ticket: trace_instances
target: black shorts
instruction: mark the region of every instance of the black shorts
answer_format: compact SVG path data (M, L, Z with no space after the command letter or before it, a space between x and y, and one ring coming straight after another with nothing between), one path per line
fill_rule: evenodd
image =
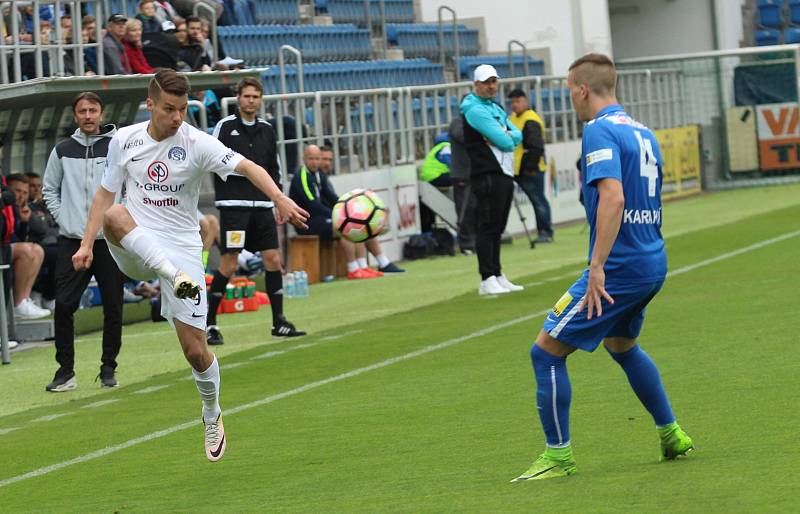
M279 249L277 228L273 208L225 207L219 209L220 215L220 253L240 252L243 248L253 253L265 250Z
M325 218L321 216L315 216L308 219L306 222L308 229L295 229L299 235L316 235L325 240L330 240L334 239L332 222L331 218Z

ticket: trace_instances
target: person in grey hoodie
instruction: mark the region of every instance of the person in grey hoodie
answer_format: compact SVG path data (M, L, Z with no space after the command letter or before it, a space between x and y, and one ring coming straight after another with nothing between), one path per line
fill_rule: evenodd
M90 270L76 271L73 267L72 256L80 246L92 201L103 176L109 143L116 132L114 125L101 125L103 104L101 98L93 92L83 92L78 95L73 103L74 118L79 127L71 137L57 144L50 154L44 175L43 194L47 207L59 225L58 252L56 262L56 297L54 318L56 357L59 367L52 382L45 387L47 391L58 392L77 388L74 370L74 313L79 306L81 297L94 274L101 292L104 316L100 376L102 387L113 387L117 385L115 377L116 359L121 347L123 288L123 276L110 253L101 233L94 243L94 260Z
M501 237L506 225L514 192L514 149L521 141L521 133L509 120L505 110L493 100L498 91L499 77L493 65L482 64L474 70L474 91L463 99L460 108L464 121L463 125L464 141L470 162L472 190L477 202L476 250L481 278L479 295L493 295L523 290L523 288L510 282L501 271L500 256Z

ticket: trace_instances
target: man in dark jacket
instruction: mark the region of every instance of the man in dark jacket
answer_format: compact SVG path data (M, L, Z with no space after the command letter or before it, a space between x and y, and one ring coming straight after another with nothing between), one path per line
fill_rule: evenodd
M132 70L122 43L125 32L126 17L119 14L114 14L108 18L106 26L107 32L103 39L103 54L105 67L104 71L106 75L116 75L131 74Z
M112 125L101 126L103 105L99 96L92 92L79 93L73 104L73 112L78 128L72 136L56 145L49 157L44 177L43 195L49 209L59 226L58 251L56 261L55 341L56 359L60 366L46 390L53 392L67 391L77 387L74 370L74 313L78 308L80 299L92 276L96 277L103 301L103 331L101 364L99 377L103 387L116 387L115 371L121 344L123 289L123 276L111 255L104 237L100 233L93 244L94 259L89 270L75 271L71 258L80 246L93 198L100 184L104 171L109 144L117 129Z
M272 312L272 335L278 337L292 337L306 335L286 319L283 312L283 298L282 267L273 202L245 177L231 176L224 180L214 175L215 205L220 210L220 265L211 283L207 319L207 342L211 345L223 344L223 337L216 323L216 313L230 278L236 270L238 257L242 249L261 253L265 269L265 285ZM281 172L277 154L277 138L272 126L258 116L264 91L262 83L257 79L248 77L241 80L237 86L238 113L222 119L215 127L214 134L223 144L266 169L276 184L281 184Z
M481 278L479 295L493 295L523 290L523 288L510 282L501 272L500 247L501 237L506 225L514 192L513 171L513 149L521 142L521 134L509 121L504 109L494 101L499 85L499 76L493 66L484 64L477 67L474 72L474 91L465 97L461 104L461 112L464 118L464 139L471 166L471 186L477 201L477 227L476 247Z
M550 206L546 197L544 188L547 168L545 154L545 145L544 141L545 129L544 123L540 116L530 107L527 97L521 89L514 89L508 95L513 113L509 120L522 132L522 142L515 150L515 180L530 199L534 209L538 233L537 243L547 243L552 242L554 233L552 227Z
M458 218L458 241L461 252L465 254L472 254L475 250L476 202L470 186L470 163L464 141L463 116L455 116L451 122L448 131L449 140L451 145L451 158L450 171L456 210Z
M304 166L293 176L290 188L290 197L307 211L310 215L307 221L308 229L297 229L298 234L305 235L316 235L325 240L335 240L338 235L332 223L332 209L338 198L334 189L326 173L321 171L321 149L315 145L308 145L303 153ZM344 238L338 238L346 257L348 270L348 279L368 279L383 276L383 272L359 264L356 243ZM386 270L391 272L403 270L397 269ZM379 246L376 253L381 254ZM389 261L389 265L395 266Z

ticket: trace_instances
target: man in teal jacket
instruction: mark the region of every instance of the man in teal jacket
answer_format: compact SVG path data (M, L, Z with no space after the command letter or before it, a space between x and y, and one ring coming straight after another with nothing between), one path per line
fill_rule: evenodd
M474 91L465 97L460 105L464 121L464 142L470 161L472 190L477 202L477 213L476 248L481 278L479 295L494 295L524 289L512 283L502 274L500 262L500 240L505 228L514 194L514 149L521 141L521 133L509 120L503 108L494 101L498 88L499 76L493 66L484 64L477 67L474 72Z

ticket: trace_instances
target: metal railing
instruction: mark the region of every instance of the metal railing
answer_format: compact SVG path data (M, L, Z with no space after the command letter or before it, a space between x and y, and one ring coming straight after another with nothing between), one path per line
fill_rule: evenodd
M293 161L299 164L303 146L309 144L330 144L334 152L335 168L339 174L416 162L430 150L436 135L447 130L452 119L460 114L460 103L464 95L472 91L471 81L448 84L395 88L306 93L263 95L262 116L276 122L282 163L286 166L287 153L292 152ZM683 123L685 116L683 110L682 78L677 70L622 71L619 78L621 98L630 114L653 129L669 127ZM527 92L533 106L545 121L547 142L553 143L579 139L582 125L572 107L565 76L528 76L501 80L497 99L505 105L508 92L517 87ZM297 128L295 135L287 139L284 130L285 116L291 116ZM227 115L236 98L221 101L223 117Z
M446 71L446 60L444 42L444 33L442 12L445 11L449 12L452 16L452 20L454 47L454 56L453 60L455 72L454 76L458 78L460 71L460 57L459 34L457 20L457 14L453 9L446 5L442 5L437 9L438 27L438 35L439 57L441 64Z
M33 78L45 76L44 64L46 59L49 68L47 76L85 75L87 71L84 55L85 49L96 48L98 74L104 74L104 64L101 26L104 11L101 0L66 0L44 3L53 5L55 15L53 22L56 42L43 42L39 7L42 2L35 0L32 3L32 34L27 34L20 25L22 17L15 4L11 3L8 7L11 27L6 27L5 16L0 16L0 34L9 34L0 43L0 78L3 84L23 81L23 61L27 55L32 55L33 63ZM82 2L93 6L96 20L96 41L91 43L83 43L81 9ZM72 26L71 43L66 43L59 16L65 7L69 7L73 22ZM72 69L68 70L65 64L65 54L72 52ZM23 41L21 36L29 35L32 41ZM11 58L11 73L9 73L9 53Z
M524 75L529 77L530 73L527 46L519 40L513 39L508 42L507 49L507 55L509 70L509 76L514 77L515 75L515 65L513 57L513 46L516 45L521 48L524 61L523 60Z

